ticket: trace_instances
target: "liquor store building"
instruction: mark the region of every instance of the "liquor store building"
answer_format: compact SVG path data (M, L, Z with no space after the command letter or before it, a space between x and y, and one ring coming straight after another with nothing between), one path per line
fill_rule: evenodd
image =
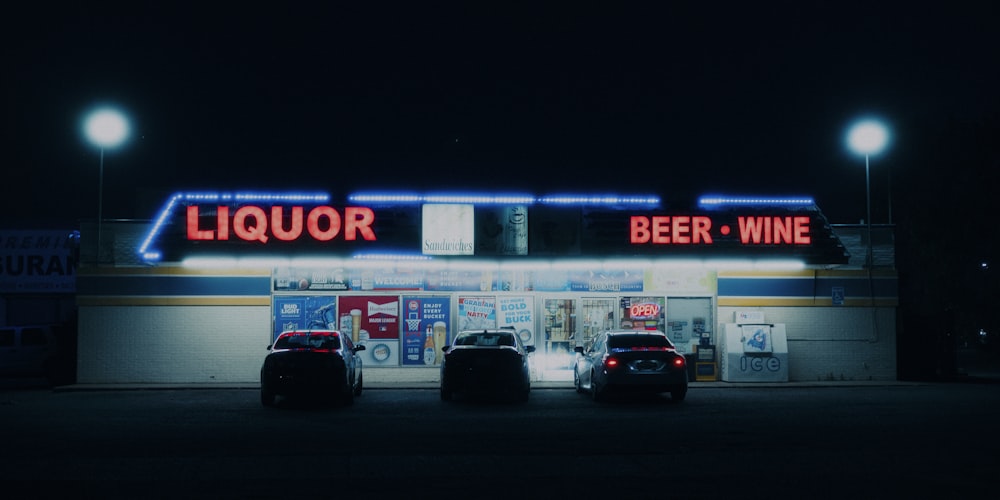
M536 349L530 361L534 380L572 380L573 348L610 329L661 330L689 358L692 381L895 380L897 279L893 264L869 258L871 228L831 225L812 199L705 196L690 206L674 206L655 196L542 196L531 194L443 194L357 193L336 201L324 193L182 193L170 196L152 220L103 222L103 237L95 238L93 226L83 226L77 284L78 329L77 383L256 383L267 346L283 329L336 328L367 346L362 353L365 370L393 369L416 375L438 369L443 349L459 330L509 326Z

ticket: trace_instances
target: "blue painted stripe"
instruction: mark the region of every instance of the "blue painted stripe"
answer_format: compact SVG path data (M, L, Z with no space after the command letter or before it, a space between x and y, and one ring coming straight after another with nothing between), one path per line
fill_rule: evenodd
M155 296L252 296L269 295L271 291L271 280L269 276L187 276L165 275L111 275L89 276L80 275L77 279L77 295Z
M845 296L864 296L866 297L870 295L869 283L867 278L830 278L817 280L816 292L816 296L827 297L831 296L834 287L843 287ZM876 277L872 279L871 286L876 297L894 297L898 296L898 280L894 277L890 278L884 277Z
M817 279L803 278L734 278L718 277L718 296L723 297L727 296L742 297L830 297L834 287L843 287L846 296L869 296L869 283L867 278L821 278ZM898 280L894 278L883 278L875 277L872 282L875 296L884 297L895 297L898 293Z
M811 297L814 293L814 283L812 279L753 278L718 278L718 296L773 296Z

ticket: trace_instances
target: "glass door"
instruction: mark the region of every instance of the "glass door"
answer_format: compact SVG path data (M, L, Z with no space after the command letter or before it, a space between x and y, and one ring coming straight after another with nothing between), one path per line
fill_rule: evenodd
M564 370L568 373L572 368L574 360L574 353L573 348L577 340L577 300L570 298L545 298L542 305L542 315L544 342L544 369L548 372L555 370ZM546 378L559 377L547 373Z
M584 346L590 343L595 336L601 332L611 330L616 328L615 317L615 298L583 298L581 304L582 338L577 341L575 345L579 345Z

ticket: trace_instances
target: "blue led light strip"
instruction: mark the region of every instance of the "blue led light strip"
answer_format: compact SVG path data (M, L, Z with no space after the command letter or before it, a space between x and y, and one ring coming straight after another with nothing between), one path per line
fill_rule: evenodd
M737 206L769 205L794 206L811 206L815 204L814 200L809 197L768 197L724 196L713 195L700 197L697 204L702 207L716 207L728 205Z
M399 253L401 254L381 253L368 253L364 254L357 254L352 257L355 260L368 260L379 261L383 260L394 261L428 261L433 260L433 256Z
M382 193L371 192L348 195L348 201L363 203L387 203L410 204L435 203L459 203L483 205L497 204L504 205L529 205L538 203L552 205L656 205L660 204L660 198L653 196L584 195L565 194L537 197L525 194L501 194L497 195L483 194L459 193L450 194Z

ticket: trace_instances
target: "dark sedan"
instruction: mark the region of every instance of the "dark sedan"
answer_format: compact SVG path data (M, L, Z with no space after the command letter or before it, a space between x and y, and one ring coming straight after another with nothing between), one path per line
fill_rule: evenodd
M261 401L264 406L273 406L276 396L300 396L311 395L340 400L347 405L353 403L354 397L361 394L363 386L362 362L358 352L365 349L364 345L354 345L350 337L333 330L297 330L282 332L271 346L266 347L271 352L266 356L261 369Z
M530 374L528 354L535 351L534 346L524 345L516 332L509 329L487 329L485 330L463 331L456 335L453 344L444 347L444 358L440 368L440 396L442 400L451 400L454 393L506 394L514 396L517 400L527 401L530 390Z
M607 332L598 335L588 347L579 347L575 349L578 354L574 368L574 385L578 392L590 392L595 400L601 400L608 391L627 392L669 392L674 401L684 401L688 388L688 377L685 359L663 332L655 331L640 331L628 330Z

